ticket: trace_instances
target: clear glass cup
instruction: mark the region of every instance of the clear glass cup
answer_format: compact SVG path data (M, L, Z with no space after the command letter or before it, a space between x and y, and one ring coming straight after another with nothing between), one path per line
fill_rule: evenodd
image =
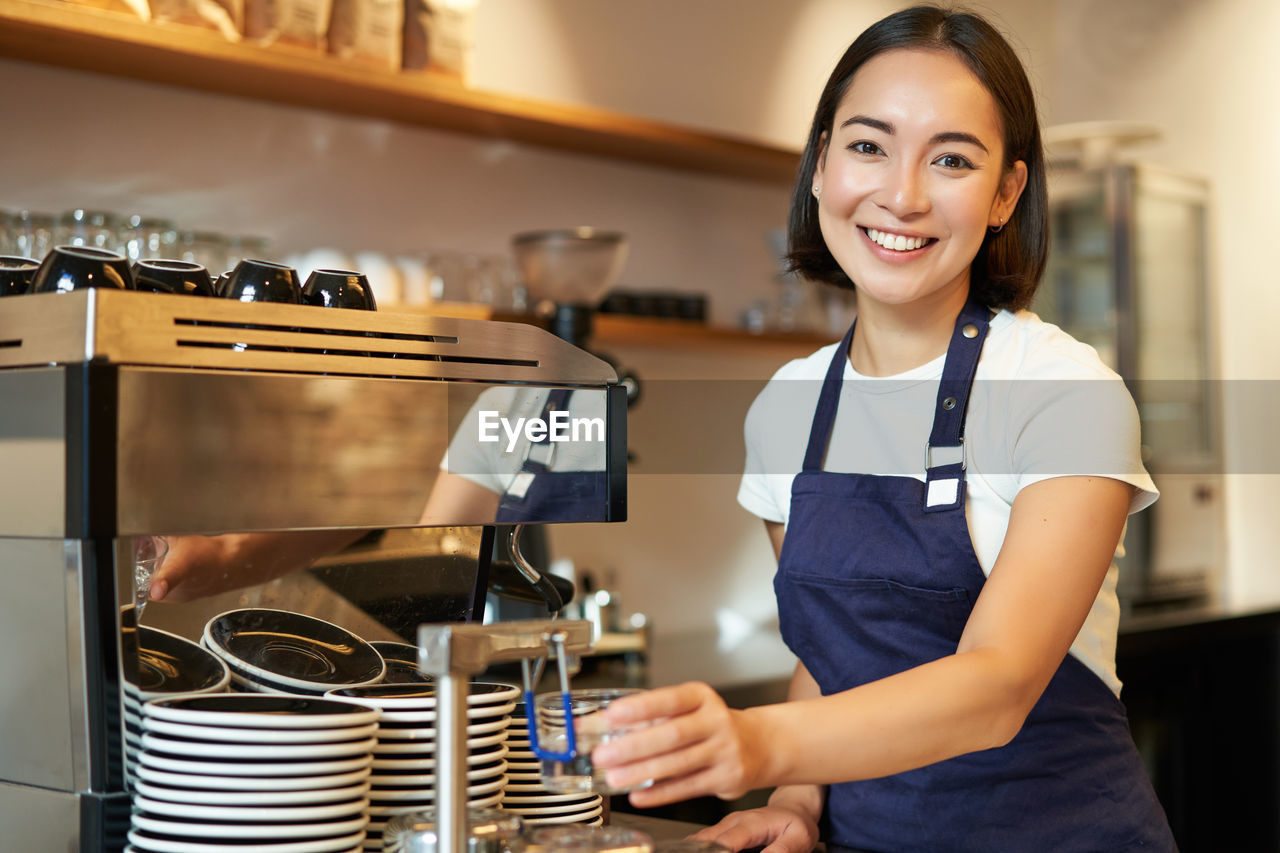
M642 691L634 688L595 688L570 690L569 697L575 744L575 753L563 760L540 755L540 770L543 787L559 792L616 794L653 785L653 779L625 788L611 787L606 780L604 771L594 767L590 753L597 747L620 737L634 728L608 728L604 722L603 713L613 701ZM541 751L567 754L570 749L564 706L564 694L557 692L538 695L535 699L538 745Z
M227 238L219 233L200 231L182 231L178 239L178 259L196 263L211 271L223 271L228 269L229 245Z
M140 619L148 601L152 583L155 572L163 563L169 549L167 540L159 536L136 536L134 540L135 565L134 581L136 617Z
M468 853L517 853L523 849L523 821L519 816L496 809L467 809L468 832ZM438 836L436 830L436 813L433 807L394 816L387 824L382 833L383 850L387 853L451 853L438 850Z
M12 224L13 220L14 214L7 210L0 210L0 255L13 255L17 248L16 239L16 233Z
M474 257L460 252L444 250L430 253L427 258L430 300L434 302L466 302L470 300L470 289L468 284L469 268L474 265Z
M238 235L232 235L227 242L227 248L226 269L232 269L239 261L247 259L274 260L269 253L269 242L265 237Z
M168 219L135 215L127 218L120 227L117 237L121 252L132 264L144 259L155 259L176 260L178 233L176 225Z
M653 853L655 846L652 836L639 830L620 827L596 827L570 824L566 825L539 827L527 833L526 853Z
M73 209L63 213L58 219L55 231L55 238L58 245L82 246L111 251L119 251L119 241L117 235L119 218L111 212L82 209Z
M54 247L55 218L50 214L27 210L20 210L10 216L10 227L14 248L12 254L28 257L40 261Z

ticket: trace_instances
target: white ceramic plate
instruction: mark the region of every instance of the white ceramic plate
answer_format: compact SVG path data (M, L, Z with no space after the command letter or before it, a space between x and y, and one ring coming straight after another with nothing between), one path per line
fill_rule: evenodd
M598 806L594 809L580 813L543 817L528 817L523 818L525 825L554 824L583 823L602 815L603 806Z
M362 831L369 821L368 817L361 812L358 816L345 819L313 822L273 824L267 823L249 824L198 820L186 821L165 819L135 811L131 819L134 827L155 834L178 837L191 837L232 839L285 840L326 839ZM255 845L255 853L262 848Z
M211 791L194 788L166 787L139 779L134 784L134 789L141 799L165 801L176 804L192 804L210 806L242 806L259 807L310 805L331 802L340 802L367 796L371 784L367 779L361 783L339 788L323 788L310 790L260 791Z
M375 723L341 728L285 730L238 728L204 725L191 725L153 718L143 720L143 729L155 733L194 740L243 744L254 743L277 744L312 744L358 740L376 736L380 727Z
M396 741L398 740L379 740L373 751L376 754L414 753L429 756L435 755L436 747L435 740ZM466 738L466 746L469 753L473 753L502 745L504 741L504 733L500 732L492 734Z
M506 793L502 801L504 810L509 805L519 808L528 808L557 803L580 803L584 805L601 799L599 794L563 794L557 793L535 794Z
M370 778L372 782L385 787L405 787L409 786L424 787L433 787L436 779L435 774L425 774L377 772ZM468 781L486 780L499 775L505 776L505 766L500 766L469 769L467 773Z
M373 761L370 755L327 761L295 762L268 762L262 763L229 761L225 762L188 760L171 758L144 751L139 758L140 765L166 771L198 775L268 777L287 777L320 776L352 772L370 767Z
M373 755L373 772L388 771L413 772L434 771L436 761L432 754L417 756L391 755ZM465 763L469 766L489 764L496 760L505 758L506 752L505 747L499 745L496 749L468 754Z
M150 814L158 816L169 816L186 820L227 821L242 823L298 823L316 820L329 820L362 813L369 801L363 796L337 803L289 806L201 805L186 803L177 803L145 797L140 795L133 796L134 805Z
M550 791L544 787L539 783L528 783L511 780L508 773L508 783L505 790L507 797L513 794L520 795L527 795L556 793Z
M224 791L243 792L333 790L360 784L368 780L371 770L368 765L350 772L325 775L262 777L250 777L234 775L219 776L169 772L144 765L136 768L137 776L153 785L207 791Z
M384 718L377 728L379 739L416 739L435 740L438 733L433 721L405 723L389 720ZM508 717L501 717L497 719L469 724L466 728L467 737L477 736L506 731Z
M397 802L412 801L434 800L435 793L433 788L413 788L405 790L378 788L372 788L369 797L371 804L385 805ZM505 778L499 778L492 781L468 786L466 792L468 798L480 797L499 792L505 787Z
M288 696L255 693L243 694L230 693L180 697L149 701L143 707L144 716L186 724L267 729L319 729L351 727L376 722L380 716L377 710L346 700L330 697Z
M436 701L434 686L418 684L376 684L358 687L342 687L331 690L326 694L333 697L363 702L376 703L381 707L397 706L411 708L433 709ZM483 682L471 682L467 699L468 706L476 706L515 703L521 693L518 688L506 684Z
M271 744L244 744L210 743L164 737L148 733L142 736L143 750L159 752L166 755L216 759L297 760L311 760L339 758L367 754L378 744L375 738L340 743L275 745Z
M503 810L528 818L535 817L571 816L602 807L602 800L598 795L584 802L530 807L508 805L508 801L504 799L502 806Z
M224 853L250 850L244 844L226 845L213 841L198 842L172 839L160 839L145 831L134 829L128 833L128 839L140 853ZM343 853L361 849L365 836L364 830L343 836L291 842L255 844L251 853Z
M370 706L382 710L381 719L385 722L422 725L436 722L436 711L432 709L415 708L411 706L375 703L369 702ZM514 707L514 703L468 707L467 720L474 722L482 722L508 716ZM361 699L352 701L365 702L369 700Z
M498 806L501 801L502 795L501 791L488 796L475 799L468 799L468 808L486 808Z

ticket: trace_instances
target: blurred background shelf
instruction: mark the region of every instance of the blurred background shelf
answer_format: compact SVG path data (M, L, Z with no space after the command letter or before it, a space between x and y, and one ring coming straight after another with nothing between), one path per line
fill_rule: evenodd
M593 340L602 344L658 346L678 343L683 346L694 345L731 345L757 342L821 346L832 343L839 338L841 333L830 334L814 330L752 332L742 328L709 325L702 323L668 318L598 314L593 319ZM425 307L398 306L386 310L421 313L447 317L529 323L546 327L548 322L532 314L498 314L485 305L461 302L437 302Z
M449 76L428 72L382 70L347 64L326 55L295 49L229 42L216 32L181 25L144 22L130 15L64 3L35 0L0 0L0 55L8 58L351 115L388 119L395 122L636 163L770 183L791 183L798 163L798 153L724 135L708 133L588 107L531 100L471 89Z

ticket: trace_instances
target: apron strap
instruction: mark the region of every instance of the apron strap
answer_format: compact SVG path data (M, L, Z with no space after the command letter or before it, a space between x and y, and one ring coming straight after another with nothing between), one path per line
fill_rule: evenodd
M946 511L964 507L965 498L963 433L966 414L978 362L989 327L990 311L970 297L958 316L948 348L937 396L933 426L925 452L926 483L924 512Z
M827 371L816 407L802 470L806 472L818 472L822 470L838 405L845 365L847 361L856 322L855 320L846 333L835 353Z
M504 504L508 499L523 500L537 476L548 473L550 469L550 463L555 450L555 445L550 443L549 433L541 439L529 444L520 470L513 478L502 497ZM548 423L551 412L565 408L573 389L556 388L551 390L541 412L541 419ZM549 449L541 459L535 457L534 450L546 445Z

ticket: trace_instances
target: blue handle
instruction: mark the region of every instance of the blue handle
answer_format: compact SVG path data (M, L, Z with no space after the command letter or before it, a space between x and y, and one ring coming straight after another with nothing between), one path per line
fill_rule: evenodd
M575 726L571 709L571 700L567 690L561 693L565 716L567 747L566 751L560 752L543 749L539 744L537 711L532 690L526 688L524 695L526 711L530 712L529 731L531 749L540 759L561 762L569 762L577 758L577 750Z

